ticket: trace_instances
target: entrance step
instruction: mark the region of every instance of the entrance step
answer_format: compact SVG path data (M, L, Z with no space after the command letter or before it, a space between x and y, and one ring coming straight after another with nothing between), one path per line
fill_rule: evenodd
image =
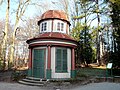
M32 77L26 77L26 79L37 81L47 81L49 80L42 78L44 79Z
M28 77L26 78L19 81L17 81L21 84L33 86L42 86L46 84L47 84L48 80L37 78L32 77Z

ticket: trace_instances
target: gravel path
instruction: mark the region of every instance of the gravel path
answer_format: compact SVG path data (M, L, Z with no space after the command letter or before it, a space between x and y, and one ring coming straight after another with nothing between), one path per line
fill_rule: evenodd
M0 82L0 90L43 90L38 88L40 87L36 87L28 86L16 83L6 83Z
M73 89L70 90L120 90L120 83L112 83L104 82L102 83L93 83L83 86L79 87L79 86Z
M105 82L101 83L92 83L87 85L74 87L72 89L67 89L69 90L120 90L120 83L112 83ZM29 86L16 83L8 83L0 82L0 90L68 90L63 88L65 87L61 88L63 89L57 89L50 87L52 88L46 88L34 86Z

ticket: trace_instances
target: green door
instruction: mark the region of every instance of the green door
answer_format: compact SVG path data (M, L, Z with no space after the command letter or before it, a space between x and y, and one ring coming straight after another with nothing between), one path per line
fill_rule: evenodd
M33 77L40 78L44 78L45 74L44 76L45 72L44 73L45 67L44 69L45 65L45 49L34 49L34 53L33 56L34 54L33 59Z

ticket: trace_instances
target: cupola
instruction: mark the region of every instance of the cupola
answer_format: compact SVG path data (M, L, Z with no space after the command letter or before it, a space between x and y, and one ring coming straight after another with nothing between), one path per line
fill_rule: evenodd
M67 15L66 16L65 12L58 10L51 10L47 11L41 16L39 22L38 20L39 29L39 33L50 32L57 32L67 34L69 34L69 28L70 24L68 20Z

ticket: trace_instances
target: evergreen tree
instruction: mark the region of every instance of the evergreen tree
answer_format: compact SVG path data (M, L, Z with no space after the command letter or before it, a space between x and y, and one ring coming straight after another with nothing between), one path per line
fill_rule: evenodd
M114 48L112 52L110 54L110 58L111 62L113 62L115 67L120 67L120 62L119 58L120 52L120 1L118 0L110 0L111 14L110 16L112 21L113 31L113 36L114 40L113 43L114 41L113 45L114 47L112 48Z
M73 28L72 32L72 36L77 40L78 44L78 46L76 50L77 56L77 63L82 64L82 63L88 66L88 64L90 64L93 60L94 52L93 54L92 43L92 38L90 32L90 27L89 27L78 22L76 25L77 26Z

